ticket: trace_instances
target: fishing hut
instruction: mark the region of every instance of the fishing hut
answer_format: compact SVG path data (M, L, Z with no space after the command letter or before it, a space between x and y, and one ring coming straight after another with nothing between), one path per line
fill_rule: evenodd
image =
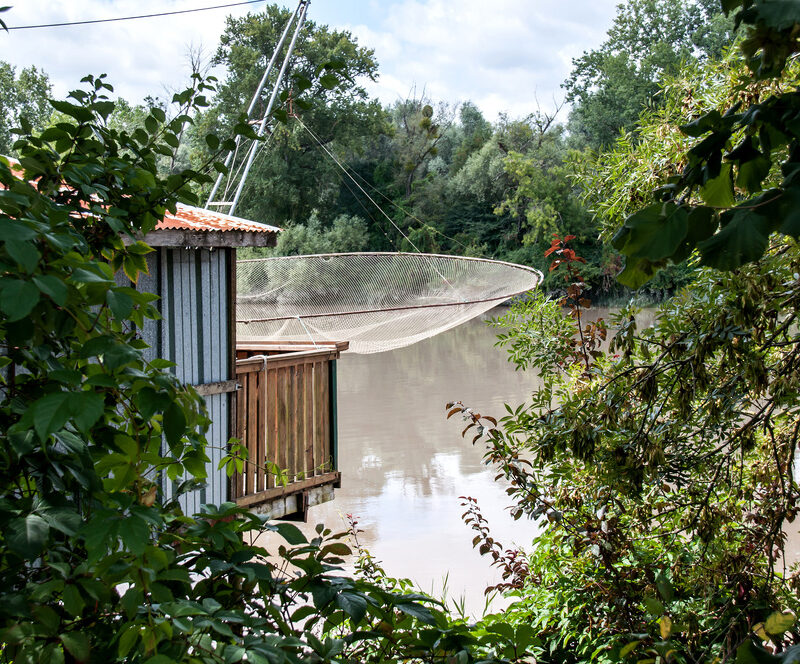
M157 294L160 320L146 320L140 335L149 344L148 359L162 358L175 362L174 373L182 381L192 385L203 398L212 422L207 437L209 444L206 486L179 497L186 513L197 513L203 503L219 504L229 500L273 518L304 518L308 507L333 498L333 489L341 481L336 462L336 359L348 344L274 344L250 342L236 343L236 247L274 246L279 228L216 212L180 205L175 214L169 214L141 239L155 250L146 256L149 273L141 275L136 288ZM230 478L218 467L232 437L241 440L249 453L244 472ZM164 481L163 490L165 500L174 495L176 484Z

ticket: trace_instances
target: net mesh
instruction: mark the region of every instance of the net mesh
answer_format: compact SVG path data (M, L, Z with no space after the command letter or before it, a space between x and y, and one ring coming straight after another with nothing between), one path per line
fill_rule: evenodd
M541 282L542 274L533 268L494 260L413 253L349 253L268 258L238 261L237 266L237 338L243 341L306 341L321 342L348 341L352 352L373 353L406 346L454 327L481 314L505 300L537 287Z

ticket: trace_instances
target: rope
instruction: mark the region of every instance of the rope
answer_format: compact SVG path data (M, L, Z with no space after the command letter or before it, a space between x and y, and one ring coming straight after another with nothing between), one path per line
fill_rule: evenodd
M148 14L101 19L82 20L78 21L16 26L7 26L6 31L61 27L95 24L113 22L170 16L198 12L227 8L258 3L262 0L243 0L243 1L213 6Z
M301 318L298 314L295 318L296 318L303 328L311 341L315 348L319 348L318 344L317 344L312 335Z
M381 207L359 183L352 176L336 157L322 142L302 121L297 115L293 116L303 129L305 129L318 145L325 153L367 198L375 207L406 240L418 254L424 254ZM436 270L444 282L454 290L456 290L454 286L440 273Z
M368 187L378 195L382 197L397 209L401 211L405 215L420 223L422 226L426 226L439 235L462 247L462 248L467 249L467 245L466 245L455 238L446 234L433 226L429 226L426 222L415 215L394 201L376 187L370 183L353 169L347 169L337 162L337 164L348 177L358 186L358 183L354 180L353 175L363 182ZM300 120L298 116L293 114L292 116L313 136L318 143L320 143L319 139L313 135L313 134ZM368 194L364 192L372 203L383 213L383 211ZM491 256L482 255L482 257L492 259L495 257ZM364 190L359 185L359 189L363 192ZM390 222L394 224L389 217ZM348 186L348 190L352 191ZM404 237L408 238L404 234ZM323 149L325 149L323 145Z

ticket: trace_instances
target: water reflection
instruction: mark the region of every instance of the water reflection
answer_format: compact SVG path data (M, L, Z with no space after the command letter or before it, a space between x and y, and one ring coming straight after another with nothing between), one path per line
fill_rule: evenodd
M484 586L499 581L499 576L471 546L472 532L461 522L460 495L477 497L496 537L507 546L528 544L535 532L531 522L514 522L504 510L510 503L502 484L494 482L494 472L482 463L483 447L461 438L462 422L456 417L446 421L445 403L458 399L483 413L498 416L504 413L503 402L515 404L527 399L538 384L534 376L516 372L503 351L494 347L495 332L481 319L410 347L376 355L344 355L339 363L339 464L344 482L333 503L313 508L308 521L334 524L342 513L358 515L364 534L361 539L392 575L411 578L424 589L439 593L446 575L451 596L465 596L469 610L481 610Z

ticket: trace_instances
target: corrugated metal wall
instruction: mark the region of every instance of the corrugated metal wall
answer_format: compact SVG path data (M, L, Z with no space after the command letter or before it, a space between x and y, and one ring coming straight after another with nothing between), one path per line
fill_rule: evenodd
M159 248L147 256L150 273L140 279L138 288L159 294L162 299L157 303L163 318L159 321L148 321L142 331L143 338L152 347L147 352L150 357L161 357L177 363L174 373L181 381L195 385L228 380L233 376L231 365L232 350L229 336L228 313L230 299L229 280L231 261L236 259L232 249ZM230 434L230 400L236 396L231 392L204 397L212 425L207 433L208 443L207 487L182 496L181 501L184 511L190 514L197 512L202 503L218 504L228 500L228 477L217 468ZM165 479L163 487L165 500L173 495L174 485Z

